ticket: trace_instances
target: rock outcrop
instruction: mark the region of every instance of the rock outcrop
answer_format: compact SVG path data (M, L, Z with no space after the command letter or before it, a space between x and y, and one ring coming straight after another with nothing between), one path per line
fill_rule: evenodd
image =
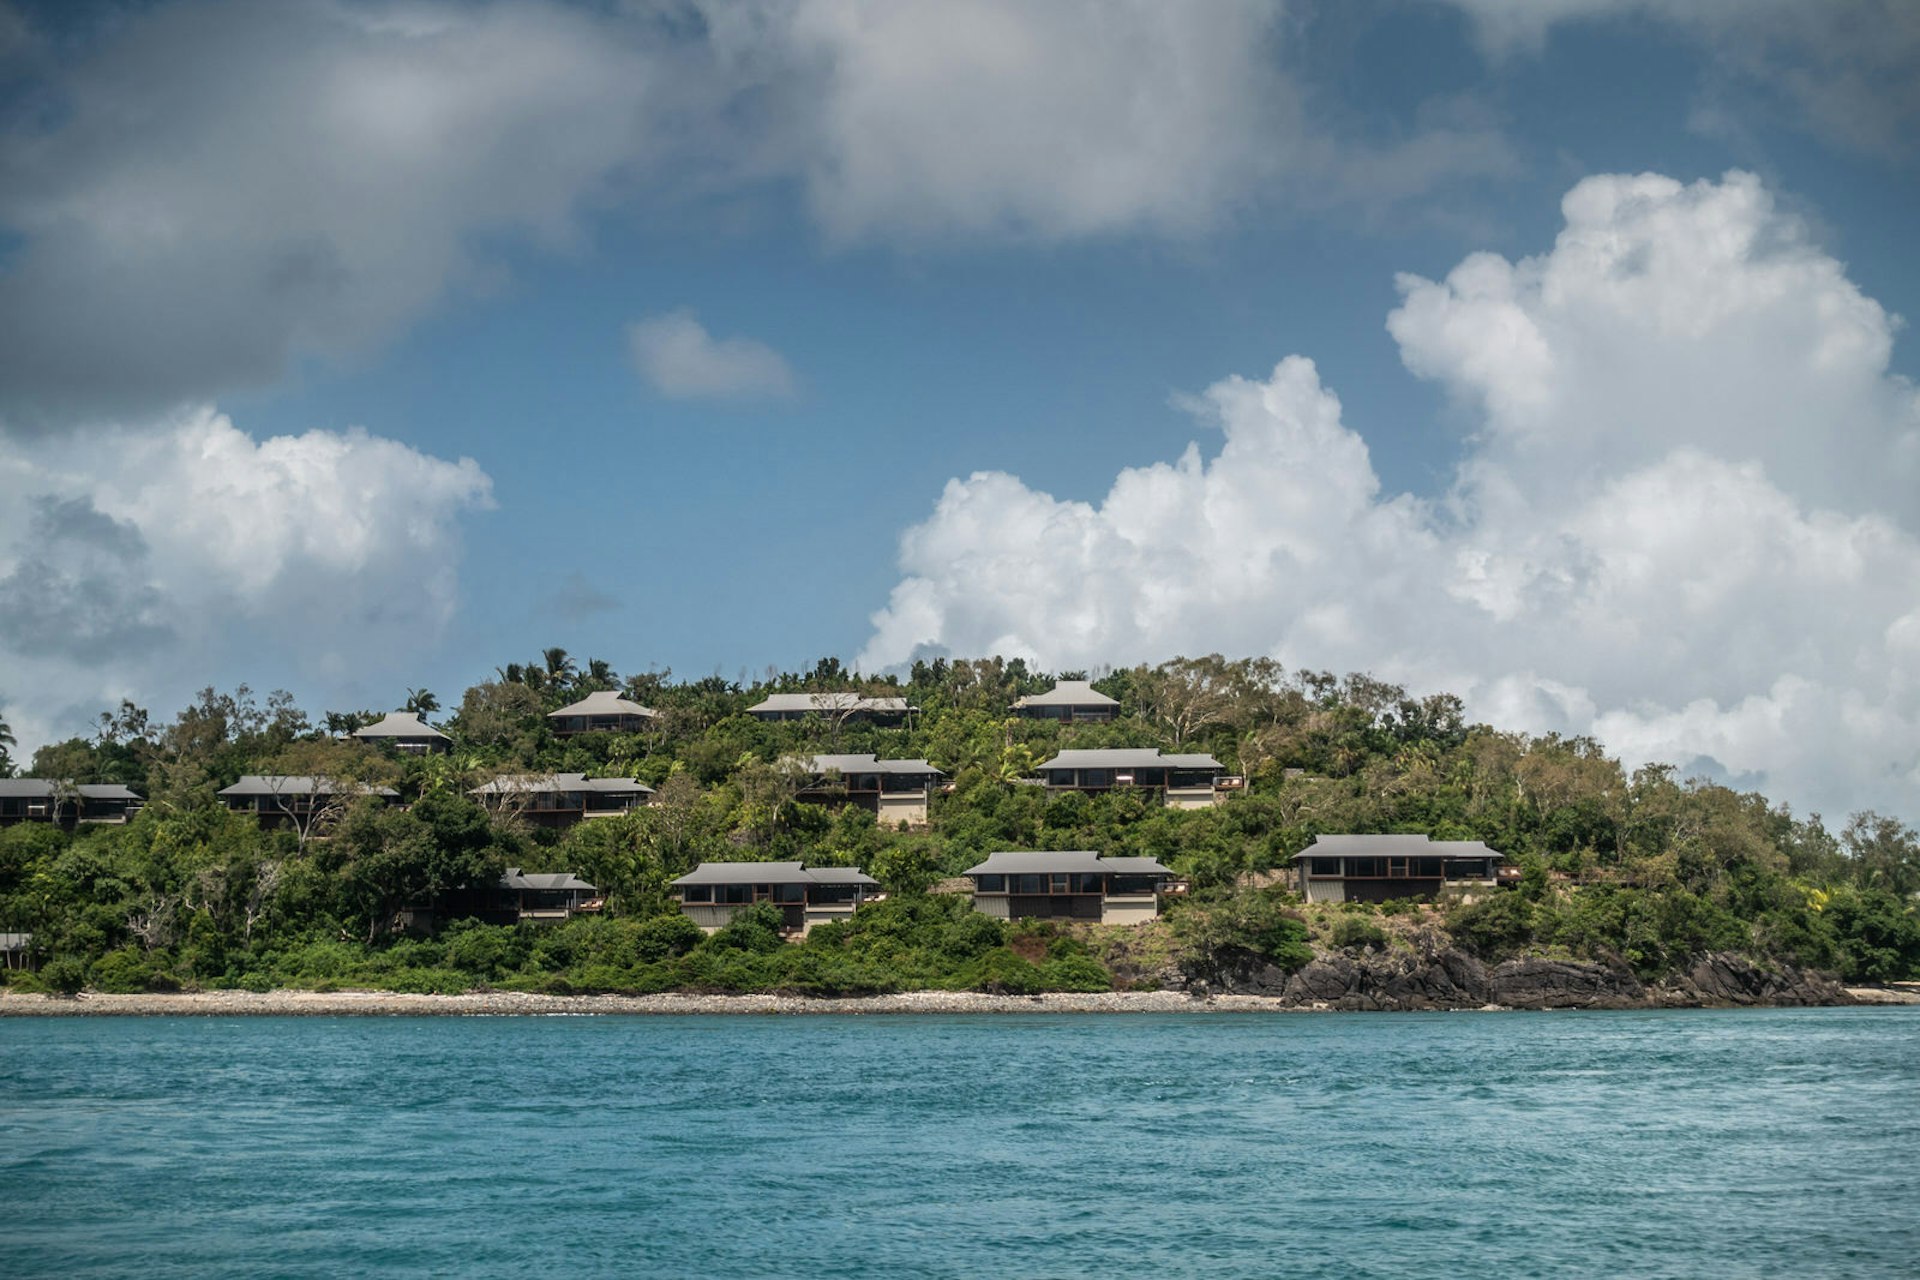
M1832 977L1783 965L1766 967L1733 953L1716 953L1700 957L1685 969L1648 986L1624 965L1524 957L1489 966L1464 951L1428 936L1406 949L1325 952L1290 973L1247 951L1219 956L1213 972L1190 986L1193 991L1274 996L1301 1007L1365 1011L1453 1010L1489 1007L1529 1009L1838 1005L1854 1001Z

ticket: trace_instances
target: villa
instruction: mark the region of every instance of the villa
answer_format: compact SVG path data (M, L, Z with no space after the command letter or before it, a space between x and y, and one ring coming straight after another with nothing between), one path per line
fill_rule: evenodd
M900 725L917 708L910 706L904 697L867 697L853 692L828 692L824 693L776 693L746 709L746 714L769 722L798 721L813 717L865 720L878 725Z
M725 926L742 908L768 901L782 909L783 932L802 937L815 925L850 918L861 903L878 898L879 883L857 868L830 867L808 868L803 863L703 862L693 871L670 883L678 892L683 912L709 934Z
M1240 780L1225 776L1224 767L1209 754L1197 753L1167 755L1155 747L1065 750L1036 768L1039 780L1051 791L1107 791L1117 788L1149 788L1161 792L1165 806L1190 810L1218 804L1222 792Z
M445 921L472 918L491 925L512 926L521 923L563 923L576 915L598 912L604 904L598 889L572 873L527 873L513 866L495 884L436 893L426 904L406 907L398 913L396 925L409 933L432 933Z
M1029 718L1055 720L1066 722L1102 722L1112 720L1118 711L1119 701L1092 689L1090 682L1082 680L1060 680L1046 693L1021 697L1013 703L1014 713Z
M657 712L610 691L592 692L582 699L548 714L546 718L553 733L561 738L592 732L635 733L645 732L659 720Z
M567 827L585 819L623 815L650 803L654 789L634 780L615 778L589 778L579 772L537 776L513 775L496 778L467 792L477 802L497 813L512 813L539 827Z
M380 720L354 731L352 735L358 741L382 745L391 745L402 754L421 755L451 751L451 737L427 725L416 713L397 711L388 714Z
M1420 833L1385 835L1322 835L1295 857L1300 894L1309 902L1375 902L1406 898L1435 899L1443 893L1468 897L1499 884L1503 856L1479 841L1434 841Z
M831 805L854 804L876 814L877 821L890 827L901 822L920 828L928 823L932 791L946 775L924 760L880 760L871 754L817 754L803 761L803 766L810 776L796 796L800 800Z
M34 778L0 779L0 826L29 822L46 822L70 828L80 823L124 824L144 806L143 798L121 784L74 784Z
M389 787L374 787L356 783L337 784L329 778L297 775L243 775L238 782L219 791L217 795L231 812L256 814L262 827L285 825L304 826L319 817L334 816L331 812L356 796L372 796L387 800L398 799L399 792Z
M1187 886L1153 858L1105 857L1090 851L998 852L961 874L973 881L972 900L975 909L1000 919L1070 919L1109 924L1138 924L1157 918L1162 898L1185 893Z

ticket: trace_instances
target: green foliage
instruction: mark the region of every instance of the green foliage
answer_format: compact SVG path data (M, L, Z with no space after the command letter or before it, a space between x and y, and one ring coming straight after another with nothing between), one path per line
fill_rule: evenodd
M1533 939L1533 904L1523 893L1496 893L1477 902L1454 909L1447 917L1446 924L1456 944L1487 961L1503 960L1516 953Z
M1343 915L1335 920L1330 931L1330 940L1336 948L1357 950L1370 947L1382 951L1387 945L1386 933L1371 920L1355 915Z
M80 960L71 956L61 956L47 962L38 972L39 981L50 991L71 996L85 988L87 977L87 966Z

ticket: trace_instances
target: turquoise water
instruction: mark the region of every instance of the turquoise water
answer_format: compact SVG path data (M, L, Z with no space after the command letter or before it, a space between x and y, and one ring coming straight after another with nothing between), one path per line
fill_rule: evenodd
M0 1276L252 1276L614 1274L676 1276L1914 1276L1920 1265L1920 1011L1838 1010L1550 1014L438 1019L29 1019L0 1021Z

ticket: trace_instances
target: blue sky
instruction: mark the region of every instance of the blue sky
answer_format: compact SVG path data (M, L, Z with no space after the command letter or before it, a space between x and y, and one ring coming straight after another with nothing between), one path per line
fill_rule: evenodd
M422 683L443 696L552 643L635 670L738 676L834 653L880 670L921 653L1021 652L1050 667L1120 664L1218 648L1458 690L1487 719L1529 731L1596 732L1630 760L1665 759L1814 805L1920 811L1920 561L1909 477L1919 446L1912 211L1920 206L1920 16L1901 3L1694 5L1672 0L1428 0L1357 5L873 5L846 0L647 4L177 3L0 6L0 710L27 743L78 730L120 695L166 710L202 683L290 687L313 709L390 705Z

